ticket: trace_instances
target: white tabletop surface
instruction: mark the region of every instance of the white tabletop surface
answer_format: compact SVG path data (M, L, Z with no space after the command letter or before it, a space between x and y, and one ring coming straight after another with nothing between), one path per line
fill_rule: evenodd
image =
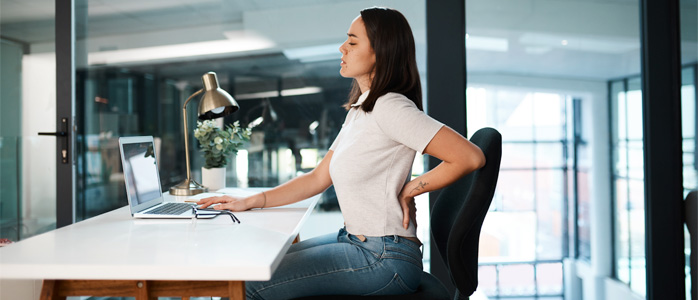
M319 199L319 195L288 206L234 213L242 224L233 223L226 214L210 220L144 219L132 219L127 206L107 213L0 248L0 279L102 279L145 280L268 280ZM243 194L261 189L227 189L228 192ZM184 201L187 197L175 197L168 194L165 201Z

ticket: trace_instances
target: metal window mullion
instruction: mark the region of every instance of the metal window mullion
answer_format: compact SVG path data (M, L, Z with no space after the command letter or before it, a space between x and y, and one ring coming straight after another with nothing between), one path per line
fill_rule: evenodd
M614 165L614 146L615 138L613 133L614 119L614 113L613 109L614 105L613 88L613 81L608 81L607 86L608 113L607 118L609 122L611 133L608 141L611 146L609 149L611 161L610 169L610 179L611 181L609 195L611 200L610 203L611 219L612 223L611 238L612 244L611 242L612 270L611 274L614 278L618 277L617 271L618 267L616 250L616 224L617 220L616 215L616 204L617 200L615 191L617 188L615 184L616 180L616 171Z
M694 94L694 120L695 120L698 115L698 64L694 64L692 67L694 76L693 80ZM698 171L698 122L694 121L694 166L694 170Z
M578 173L579 171L578 154L581 137L581 99L576 99L572 98L572 111L573 133L573 153L572 151L573 159L573 187L574 216L575 224L578 224L579 208L578 210L579 200L579 193L578 191L579 187L578 182L579 178ZM578 226L575 225L574 231L575 243L575 258L579 256L579 231Z
M570 227L570 220L569 181L569 174L568 159L569 153L568 118L568 97L564 97L563 103L564 113L563 133L563 137L561 140L561 145L563 149L562 153L563 169L563 200L562 207L564 211L563 215L563 241L562 250L563 256L570 257L570 233L569 235ZM576 258L576 254L572 252L572 257ZM573 207L572 211L577 211ZM573 244L573 247L576 243L576 240Z
M629 203L631 198L630 187L630 182L631 178L630 173L629 150L630 150L629 143L630 143L629 132L628 109L629 105L628 96L628 81L627 77L624 81L624 112L625 130L624 134L625 150L626 155L625 156L626 191L625 208L628 218L627 217L628 239L628 248L627 252L628 262L628 284L630 287L632 280L632 236L631 212Z

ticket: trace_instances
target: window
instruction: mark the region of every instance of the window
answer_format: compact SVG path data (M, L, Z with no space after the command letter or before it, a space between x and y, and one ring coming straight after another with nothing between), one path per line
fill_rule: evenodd
M569 244L568 208L577 198L574 187L575 179L585 177L586 171L575 164L575 151L584 151L579 128L575 128L575 109L579 110L581 106L577 104L580 100L563 94L501 86L477 85L473 84L467 89L468 133L483 127L493 127L501 132L503 140L502 161L497 188L490 211L483 225L480 244L480 289L489 296L562 296L562 259L567 256ZM575 177L575 173L583 174Z

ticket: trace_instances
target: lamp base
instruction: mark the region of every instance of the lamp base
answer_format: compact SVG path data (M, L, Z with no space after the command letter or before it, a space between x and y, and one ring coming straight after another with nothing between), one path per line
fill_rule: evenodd
M180 196L189 196L199 194L204 192L208 192L208 188L196 182L195 180L187 178L183 181L175 186L171 187L169 191L171 195Z

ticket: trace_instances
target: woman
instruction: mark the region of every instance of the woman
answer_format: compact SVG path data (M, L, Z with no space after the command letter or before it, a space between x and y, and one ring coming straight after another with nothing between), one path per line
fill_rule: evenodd
M285 205L311 197L334 185L346 226L336 233L300 242L291 246L271 280L266 282L247 282L247 299L286 299L304 296L341 294L378 295L412 293L419 286L422 269L421 243L416 236L414 196L441 188L484 165L485 159L481 150L457 133L422 112L420 79L416 65L414 40L408 22L400 12L392 9L374 7L363 10L350 26L346 40L339 49L342 54L340 75L354 79L349 101L345 104L348 114L340 132L324 158L314 170L268 191L245 198L225 196L199 200L204 207L217 203L216 208L236 211ZM442 163L432 170L410 181L411 168L416 152L426 153L441 159Z

